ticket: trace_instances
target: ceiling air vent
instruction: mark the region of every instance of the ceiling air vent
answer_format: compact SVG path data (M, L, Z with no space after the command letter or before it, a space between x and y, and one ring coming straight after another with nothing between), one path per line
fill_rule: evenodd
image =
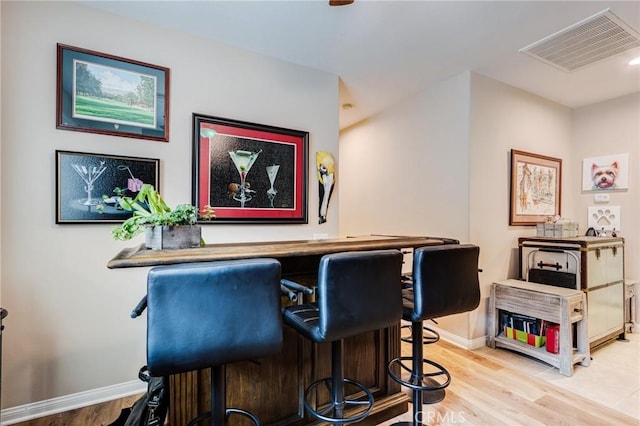
M569 72L577 70L586 66L606 59L631 49L640 47L640 37L636 31L622 21L607 9L601 12L551 35L519 50L525 53L563 70Z

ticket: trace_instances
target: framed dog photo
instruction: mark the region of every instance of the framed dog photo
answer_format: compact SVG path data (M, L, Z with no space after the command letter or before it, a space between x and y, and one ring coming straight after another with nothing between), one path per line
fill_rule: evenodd
M135 197L144 183L152 184L159 191L159 159L154 159L56 150L56 224L79 223L87 223L122 222L132 216L132 212L122 209L119 203L121 196Z
M618 154L614 155L588 158L583 159L582 191L596 191L623 190L628 189L628 154Z
M510 212L509 225L533 225L543 222L550 216L559 216L561 212L561 177L562 159L514 150L511 150L511 171Z

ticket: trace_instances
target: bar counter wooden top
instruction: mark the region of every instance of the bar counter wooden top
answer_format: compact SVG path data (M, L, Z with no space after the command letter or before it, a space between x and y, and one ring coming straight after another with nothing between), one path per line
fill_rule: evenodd
M310 256L347 251L413 248L425 246L442 244L441 240L428 237L412 236L399 236L372 235L364 236L330 239L281 241L210 244L197 248L164 250L150 250L145 248L144 244L135 247L124 249L108 262L107 267L112 269L116 268L139 267L172 264L263 257L281 258Z
M330 376L331 344L313 344L288 327L284 327L284 343L281 355L248 362L233 363L227 366L227 405L252 411L264 425L299 426L319 423L305 414L300 398L307 386L317 379ZM282 275L312 286L316 282L320 258L325 254L349 251L400 249L409 257L416 247L443 244L443 240L426 237L372 235L368 236L333 239L270 242L255 242L212 244L197 248L178 250L148 250L142 245L121 251L107 264L109 268L145 267L172 264L267 257L279 260L282 266ZM390 328L371 331L345 340L345 376L365 384L374 393L375 403L369 417L357 424L362 426L379 424L408 410L408 396L403 393L399 384L389 378L386 372L386 365L391 359L400 356L400 324ZM171 375L169 425L174 426L183 425L200 413L208 411L210 398L209 369ZM316 404L322 405L327 399L328 395L317 395ZM232 415L230 426L238 424ZM283 304L292 303L283 295Z

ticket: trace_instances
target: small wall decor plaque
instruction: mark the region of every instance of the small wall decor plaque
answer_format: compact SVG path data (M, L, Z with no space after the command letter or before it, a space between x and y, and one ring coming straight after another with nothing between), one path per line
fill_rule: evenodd
M319 187L319 224L325 223L327 219L328 208L331 196L333 192L336 181L336 166L334 157L332 153L325 151L316 152L316 162Z

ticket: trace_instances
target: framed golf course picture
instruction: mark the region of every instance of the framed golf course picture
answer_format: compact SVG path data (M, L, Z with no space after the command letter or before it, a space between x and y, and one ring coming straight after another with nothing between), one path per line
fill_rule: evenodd
M67 45L57 44L57 128L61 129L167 142L169 138L169 78L170 72L168 68Z

